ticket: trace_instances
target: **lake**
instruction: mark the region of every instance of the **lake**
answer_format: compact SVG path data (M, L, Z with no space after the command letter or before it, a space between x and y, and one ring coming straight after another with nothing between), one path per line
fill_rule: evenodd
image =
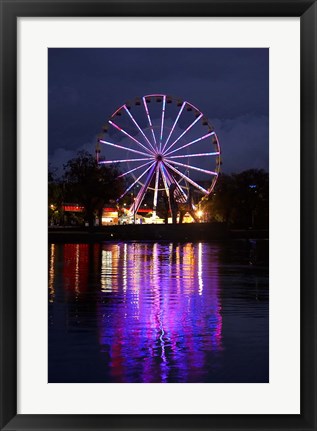
M237 240L217 242L107 242L95 244L48 244L48 382L55 383L130 383L261 383L269 382L269 285L268 240Z

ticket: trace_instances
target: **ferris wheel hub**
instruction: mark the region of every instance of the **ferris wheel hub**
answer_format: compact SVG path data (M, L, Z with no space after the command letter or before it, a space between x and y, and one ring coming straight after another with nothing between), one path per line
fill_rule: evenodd
M156 157L157 162L158 161L162 161L163 157L163 155L161 154L157 154Z

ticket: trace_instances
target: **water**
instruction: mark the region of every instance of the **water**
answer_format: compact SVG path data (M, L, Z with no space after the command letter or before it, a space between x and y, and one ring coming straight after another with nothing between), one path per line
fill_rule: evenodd
M268 241L240 241L215 243L123 242L108 242L101 244L49 244L49 274L48 333L49 349L48 382L92 382L96 383L115 382L145 382L216 382L269 382L269 322Z

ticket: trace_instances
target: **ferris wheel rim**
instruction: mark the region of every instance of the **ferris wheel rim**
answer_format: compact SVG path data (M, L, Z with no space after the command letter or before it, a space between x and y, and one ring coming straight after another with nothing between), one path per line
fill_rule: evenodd
M194 105L186 100L159 93L155 93L135 98L135 106L142 106L147 117L148 127L144 129L139 125L138 120L131 112L132 104L127 102L114 111L109 118L107 127L111 126L128 138L131 145L122 145L103 139L98 139L98 142L128 153L133 153L133 158L123 158L115 160L99 161L104 164L123 163L142 163L119 176L124 177L131 174L134 180L116 201L120 201L137 183L140 189L129 210L131 212L136 212L148 190L154 191L153 207L156 208L158 193L164 190L169 197L169 187L173 182L176 186L180 199L187 199L184 190L191 186L205 196L210 194L214 188L220 171L220 163L221 151L219 141L214 129L201 111ZM208 128L208 133L177 148L177 144L201 119ZM166 114L166 104L175 102L180 108L169 131L168 136L163 142L164 125ZM175 139L170 139L185 109L194 111L195 118L185 130ZM212 176L209 188L205 188L180 171L181 168ZM122 115L121 111L127 113L140 135L134 136L115 122L115 117ZM188 151L196 143L210 138L215 147L216 151L202 152L191 152L191 154L180 154L181 149ZM195 157L216 157L215 169L211 170L191 165L188 160ZM154 126L148 106L154 97L162 103L162 108L159 126ZM144 169L143 173L136 178L137 169ZM154 187L150 186L154 177ZM159 186L160 177L163 185ZM179 184L185 181L185 186ZM159 133L154 132L159 128ZM149 136L145 133L147 129ZM131 141L134 145L132 149ZM187 164L183 159L187 159ZM145 175L145 179L141 180Z

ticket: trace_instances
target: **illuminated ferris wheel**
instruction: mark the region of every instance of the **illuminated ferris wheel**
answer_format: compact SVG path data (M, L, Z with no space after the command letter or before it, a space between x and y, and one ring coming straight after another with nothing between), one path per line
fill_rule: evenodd
M133 192L134 198L128 211L131 215L136 214L145 198L155 217L160 193L169 199L172 189L177 203L185 203L193 193L198 196L198 200L211 193L216 183L220 168L220 147L218 139L213 127L201 111L191 103L162 94L150 94L133 100L116 109L104 127L102 136L97 141L104 146L105 155L103 159L98 160L100 164L109 164L119 165L120 177L126 177L126 188L117 201L123 200L126 195Z

